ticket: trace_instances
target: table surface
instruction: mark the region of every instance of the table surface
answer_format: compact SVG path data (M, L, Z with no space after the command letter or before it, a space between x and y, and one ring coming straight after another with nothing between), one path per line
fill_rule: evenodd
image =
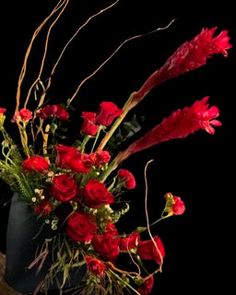
M21 295L21 294L12 289L5 281L4 279L5 267L5 255L3 255L0 251L0 295Z

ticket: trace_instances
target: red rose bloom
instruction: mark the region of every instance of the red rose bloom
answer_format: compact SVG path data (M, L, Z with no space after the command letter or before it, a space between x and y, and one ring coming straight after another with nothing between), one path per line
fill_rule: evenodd
M124 181L124 184L123 184L125 188L130 189L134 189L136 186L136 181L132 173L129 171L125 169L120 169L118 172L118 176L123 183Z
M120 250L119 248L120 238L116 229L114 225L113 224L109 224L106 229L105 233L95 235L92 241L92 245L93 245L95 251L99 253L105 260L112 261L119 255Z
M37 172L42 173L48 170L49 168L49 164L48 160L41 156L35 155L37 156L32 156L26 159L22 162L22 166L24 170L29 171L33 171Z
M65 202L69 201L75 197L77 192L77 186L76 182L73 177L66 174L61 174L63 175L58 175L54 177L53 181L52 192L53 195L58 201Z
M88 182L85 186L84 190L82 192L83 199L86 205L93 208L97 208L101 206L102 205L111 204L114 202L114 198L112 194L108 191L104 184L100 182L96 179L92 179L88 181Z
M182 201L180 197L175 196L173 197L174 203L172 206L172 208L171 208L174 215L182 215L184 213L185 209L185 205L183 201Z
M154 284L154 279L152 275L151 277L144 281L144 283L140 286L142 287L139 287L137 291L142 295L146 295L150 294L153 288Z
M100 125L107 126L111 125L113 121L116 117L120 116L122 112L122 110L117 107L113 102L103 102L100 104L100 108L96 118L96 123Z
M158 265L162 264L163 259L165 256L165 251L164 246L161 240L158 236L155 236L154 238L156 245L155 247L155 245L152 240L140 241L139 245L138 246L138 250L137 252L141 259L148 260L155 260Z
M65 108L60 105L47 105L41 109L38 114L42 119L45 119L51 117L57 118L61 120L68 120L69 118L69 114Z
M6 109L5 108L1 108L0 106L0 115L3 115L6 111Z
M53 209L53 205L50 201L46 200L42 201L39 205L34 208L35 213L42 216L45 216L51 213Z
M84 134L92 136L95 136L98 130L98 126L95 123L95 121L96 113L92 112L82 112L82 117L84 120L82 125L81 130Z
M67 223L67 234L69 238L76 242L91 242L95 233L97 228L96 224L90 217L90 216L84 213L80 212L81 213L75 212L68 218Z
M103 277L105 274L106 266L103 262L98 259L94 257L86 255L85 258L88 270L94 274L100 277Z
M19 121L28 122L31 118L32 120L32 112L29 110L24 108L19 111L20 112L15 113L15 114L13 118L13 122L17 121L21 120Z
M140 236L138 232L134 232L132 233L128 236L120 239L120 245L119 245L121 250L126 251L128 251L134 248L137 248L140 240Z
M57 154L56 161L56 165L62 168L69 169L73 170L74 172L81 173L88 173L90 168L89 166L88 168L83 158L83 154L82 154L74 147L67 146L60 144L56 146Z

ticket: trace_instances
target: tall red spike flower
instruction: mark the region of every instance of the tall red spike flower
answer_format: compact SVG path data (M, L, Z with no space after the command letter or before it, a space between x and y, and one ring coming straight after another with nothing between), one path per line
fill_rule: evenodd
M209 97L205 97L199 101L195 101L193 105L185 108L181 110L180 109L172 113L169 117L164 119L161 123L148 132L142 137L129 146L127 150L123 152L124 157L121 159L123 160L132 154L137 152L148 148L159 143L167 141L171 139L183 138L201 129L203 129L210 134L214 134L215 131L213 126L221 126L221 122L215 119L219 116L219 111L218 107L214 106L209 107L208 101Z
M203 28L201 32L190 41L187 41L180 46L167 60L163 66L152 74L145 82L137 92L134 96L134 101L139 101L149 92L156 86L165 81L178 76L187 72L198 68L206 64L207 59L211 58L213 54L222 54L226 57L228 55L227 50L233 46L229 42L230 38L229 38L227 30L221 31L218 35L214 37L217 27L209 29L210 28Z

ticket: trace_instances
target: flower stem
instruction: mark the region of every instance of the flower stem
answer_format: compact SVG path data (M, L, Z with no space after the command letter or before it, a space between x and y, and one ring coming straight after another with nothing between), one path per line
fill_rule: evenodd
M87 143L91 138L91 136L87 135L86 135L83 140L81 144L81 153L83 153L85 149Z

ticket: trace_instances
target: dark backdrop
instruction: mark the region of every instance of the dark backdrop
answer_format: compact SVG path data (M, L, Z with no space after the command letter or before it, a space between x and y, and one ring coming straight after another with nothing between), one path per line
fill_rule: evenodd
M156 227L154 231L160 235L166 247L166 256L163 274L156 276L155 289L152 294L169 294L174 291L183 294L192 294L194 289L209 291L217 287L225 295L230 281L227 270L232 258L234 244L231 240L233 228L234 203L233 199L235 194L233 184L234 169L233 140L235 123L234 119L235 81L235 48L230 50L228 59L218 56L211 59L206 66L168 82L157 88L139 105L135 112L146 117L142 132L149 129L175 109L192 104L194 100L210 95L212 104L218 105L221 111L222 128L218 128L215 136L200 132L184 140L168 142L134 156L125 162L123 166L133 171L138 181L138 188L126 197L135 200L131 210L121 225L131 231L136 225L145 224L143 204L144 189L143 172L146 161L155 159L148 172L150 193L149 198L151 220L155 220L161 210L163 194L170 191L184 199L187 208L184 216L173 218ZM121 1L113 10L96 19L83 31L70 47L58 70L50 94L53 100L61 102L72 94L78 82L88 74L112 52L121 41L130 36L152 30L157 27L166 25L171 19L176 18L176 22L167 30L147 36L126 45L104 68L82 88L74 105L78 112L85 110L96 110L99 103L104 100L111 100L122 106L129 94L138 88L149 74L160 66L166 59L181 43L197 34L204 27L218 26L219 30L228 29L234 45L236 40L235 17L231 13L219 12L194 11L192 6L185 15L172 7L157 6L155 1ZM34 28L47 13L53 4L48 0L30 2L22 1L15 7L13 17L11 4L5 9L1 9L1 14L9 16L7 22L1 18L1 88L0 92L1 106L8 108L13 107L17 80L26 47ZM99 8L103 7L110 1L73 1L53 33L47 63L52 63L65 42L79 24ZM1 209L1 247L4 251L5 231L8 205ZM31 59L28 76L30 80L38 61L39 52L37 48ZM40 38L36 48L43 44ZM79 132L79 123L78 130L73 126L73 132Z

